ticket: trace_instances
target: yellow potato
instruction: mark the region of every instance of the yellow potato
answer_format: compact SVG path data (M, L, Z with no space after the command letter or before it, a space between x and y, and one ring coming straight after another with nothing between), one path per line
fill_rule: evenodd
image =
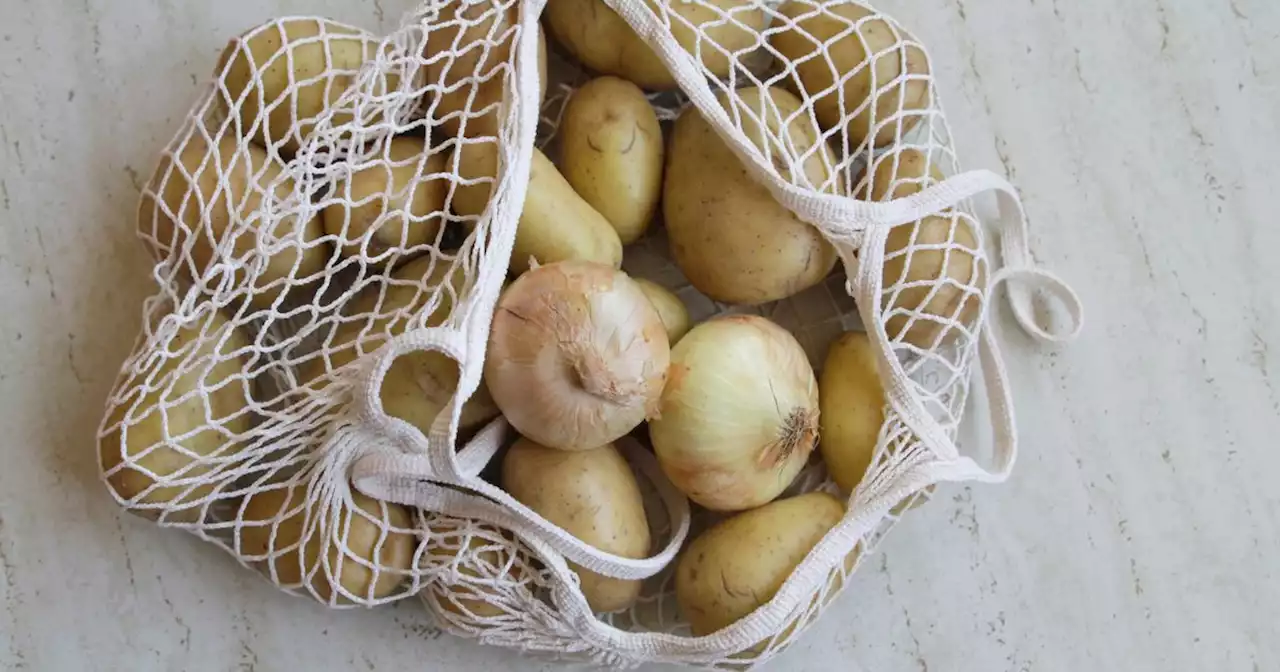
M638 277L634 277L635 282L639 285L641 290L654 306L666 330L670 345L674 346L689 330L691 326L691 321L686 306L677 296L654 282Z
M510 264L510 274L517 275L529 269L531 258L542 264L571 260L591 261L619 268L622 260L622 244L617 233L605 218L577 194L548 158L535 148L533 152L528 186ZM477 217L486 209L497 168L496 145L491 142L465 143L457 154L457 170L464 179L485 181L457 188L452 201L455 215Z
M253 413L250 408L252 381L246 377L248 338L219 312L213 310L208 317L179 329L166 350L183 355L163 359L131 381L130 396L113 410L104 427L127 423L127 437L120 426L109 431L99 442L100 466L107 477L108 487L137 515L153 519L162 516L166 522L196 522L203 516L205 503L201 502L234 478L220 473L231 467L244 446L240 441L253 425ZM141 388L147 380L154 389ZM202 395L198 391L202 385L208 392ZM179 367L191 367L180 374Z
M433 564L448 565L456 561L457 572L461 578L432 583L428 589L442 609L461 615L469 614L481 618L491 618L509 614L500 604L510 604L512 597L487 582L495 580L521 581L525 575L523 564L512 547L511 534L486 523L447 523L437 520L431 527L432 536L427 540L427 551ZM462 540L470 526L475 532L466 537L466 547L462 548Z
M353 85L362 65L377 56L378 40L364 31L328 20L293 18L262 25L229 42L222 54L215 72L225 85L229 98L223 101L239 118L243 132L252 131L253 139L264 147L278 146L283 153L292 154L311 136L318 119ZM398 88L398 76L388 74L374 93L383 94ZM332 127L350 123L353 115L344 112L333 116ZM264 109L268 117L260 119Z
M448 136L496 137L500 127L499 108L507 88L506 75L510 71L514 83L513 50L518 19L518 4L513 3L504 10L496 4L454 1L445 6L435 29L428 36L426 73L428 85L434 87L435 100L427 105L430 118L440 123ZM540 87L539 102L545 97L547 82L545 37L539 25L536 36ZM511 62L511 69L502 67Z
M350 242L340 249L347 256L361 256L364 236L369 236L364 255L378 257L394 250L402 251L434 243L444 220L444 206L449 184L444 178L426 179L429 175L445 173L445 153L427 154L430 150L423 138L406 136L394 138L385 154L377 158L375 163L358 170L337 185L334 197L351 201L354 205L335 203L324 208L323 220L326 233ZM380 265L392 263L397 257L393 254L383 259Z
M791 0L777 10L795 26L773 34L769 42L783 58L794 63L799 82L789 82L807 99L814 99L813 109L824 128L831 129L847 124L851 150L856 149L874 132L874 146L882 147L894 142L900 130L904 135L918 123L931 103L929 84L930 67L926 54L906 31L899 29L901 40L888 22L872 10L857 4L833 4L820 0ZM894 80L904 73L903 62L910 79ZM855 29L857 22L874 15ZM819 52L825 47L826 58Z
M872 344L866 332L847 332L831 344L820 377L821 431L819 449L831 477L844 493L852 493L865 476L873 460L880 431L885 420L884 409L886 404L883 385L879 377ZM916 497L900 503L892 511L898 515L927 501L927 497ZM936 487L930 484L925 492L932 493Z
M817 492L781 500L733 516L708 529L692 541L679 557L675 578L676 599L695 636L704 636L729 626L769 601L808 553L843 516L846 509L842 502L829 494Z
M199 276L208 272L213 265L227 261L226 254L246 263L258 255L261 221L256 214L265 198L285 199L294 189L292 178L282 177L283 165L271 159L263 149L226 135L212 147L197 130L190 135L176 157L166 153L144 192L138 215L138 228L156 260L166 259L169 250L190 245L190 256L195 268L181 267ZM292 243L273 254L252 285L249 301L257 309L267 309L283 291L299 292L320 278L330 255L327 245L320 241L324 234L319 216L300 222L296 216L282 219L267 238L271 244L290 237ZM235 269L234 288L249 285L245 269ZM230 237L230 250L221 249Z
M754 180L708 122L691 106L677 119L671 141L664 180L663 208L673 257L692 284L704 294L722 302L753 305L786 298L818 283L829 274L838 259L834 248L813 228L777 202L765 187ZM831 175L837 159L802 115L794 118L784 133L777 115L766 115L764 129L747 118L744 109L743 122L745 134L762 150L768 145L775 158L783 149L771 136L786 135L796 157L818 145L803 164L804 180L784 169L782 176L839 194L840 179ZM767 94L786 119L800 108L800 101L786 90L770 88ZM759 112L765 105L759 88L739 89L745 109ZM730 105L726 93L718 95L721 105Z
M821 427L819 449L832 478L844 492L849 493L859 484L871 463L884 417L885 397L877 371L875 354L867 334L862 332L847 332L831 344L819 378L819 392Z
M959 330L949 325L950 320L972 329L981 311L981 294L985 294L987 283L985 255L978 246L973 219L949 210L939 214L893 228L887 237L882 277L885 290L897 284L910 284L895 295L886 293L882 309L895 311L886 319L886 331L891 340L900 340L925 349L950 342L960 335ZM926 176L927 156L916 149L906 149L898 153L885 155L876 163L871 182L871 201L883 201L909 196L944 178L935 163ZM946 244L950 249L935 247Z
M250 495L244 503L240 521L239 552L245 556L259 556L258 563L264 573L282 587L293 588L309 583L321 600L327 603L336 592L338 603L348 603L353 600L335 589L339 586L360 600L377 599L393 595L405 580L412 565L417 540L413 532L413 521L408 510L397 504L378 501L352 490L354 509L344 503L335 519L330 517L322 528L313 521L321 513L308 499L305 485L279 486ZM308 532L308 524L315 526Z
M564 451L548 448L522 438L507 453L502 466L502 487L517 500L587 544L622 557L643 558L649 553L651 540L639 487L626 461L612 444L585 451ZM590 607L596 612L611 612L627 608L638 598L641 581L609 578L569 564L579 575L581 589Z
M656 114L641 90L630 82L612 77L601 77L587 83L576 91L565 108L559 129L561 141L561 166L565 178L577 193L611 223L624 245L634 242L644 235L654 217L661 194L663 155L664 151L662 133Z
M549 0L544 13L548 28L557 41L574 57L588 68L603 74L620 76L648 89L663 90L676 88L676 81L657 55L631 28L625 21L601 0ZM699 33L704 35L700 51L702 65L713 77L722 78L729 74L732 64L727 52L743 56L756 45L769 19L757 4L748 0L701 0L701 2L667 2L662 9L671 14L671 31L678 43L692 55L697 47Z
M388 338L403 334L410 325L409 319L396 317L396 313L407 310L411 316L425 309L433 291L439 289L440 301L426 318L424 326L433 327L442 325L453 309L453 294L463 289L464 271L460 267L452 269L447 261L434 261L428 254L396 270L391 278L400 283L421 281L428 288L424 291L413 285L388 283L384 295L380 296L380 285L370 286L343 308L348 316L366 316L366 319L345 322L338 326L328 347L330 365L335 370L353 361L360 355L375 352ZM457 391L460 373L457 363L446 355L431 351L419 351L399 356L387 371L380 389L380 399L387 414L409 423L427 435L436 417L445 407ZM459 427L465 429L480 425L498 416L498 410L482 380L477 390L463 406ZM301 381L304 385L321 378L326 372L323 357L305 361L300 370Z

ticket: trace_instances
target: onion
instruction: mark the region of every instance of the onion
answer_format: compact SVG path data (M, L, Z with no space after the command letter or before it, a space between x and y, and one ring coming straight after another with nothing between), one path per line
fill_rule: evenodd
M736 511L760 506L779 496L799 473L815 446L818 435L819 406L816 379L803 348L790 333L763 317L741 315L718 318L695 327L673 348L668 383L662 395L659 416L649 422L650 437L665 475L694 502L714 511Z
M633 280L611 267L584 261L566 261L538 267L521 275L504 293L495 312L484 375L495 403L515 428L526 437L546 446L564 450L594 449L624 436L656 411L670 360L670 348L663 323L649 300Z

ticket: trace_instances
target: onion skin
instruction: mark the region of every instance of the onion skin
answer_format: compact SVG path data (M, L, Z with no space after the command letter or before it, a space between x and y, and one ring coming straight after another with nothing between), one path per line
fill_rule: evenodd
M503 293L495 313L484 371L490 391L500 410L521 434L540 444L562 450L590 450L622 437L656 412L670 362L670 348L664 326L655 308L634 281L615 268L590 262L568 261L538 267L522 275Z
M659 415L649 421L650 438L665 475L694 502L713 511L737 511L761 506L779 496L800 472L817 443L819 410L817 382L804 350L790 333L763 317L736 315L711 320L692 329L672 351L668 383L663 392Z

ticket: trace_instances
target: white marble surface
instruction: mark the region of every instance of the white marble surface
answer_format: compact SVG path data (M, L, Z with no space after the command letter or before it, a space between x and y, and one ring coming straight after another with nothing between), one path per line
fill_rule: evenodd
M1088 305L1089 327L1077 345L1053 351L1038 350L1001 314L1021 424L1023 456L1013 481L1003 487L944 488L939 500L905 522L820 623L773 667L780 670L1280 670L1280 397L1280 231L1271 199L1280 191L1280 4L1267 0L886 0L882 2L929 43L965 163L1007 171L1024 192L1038 257L1072 281ZM410 1L0 0L0 459L0 668L42 670L449 669L533 666L511 654L439 635L412 604L385 611L332 613L278 593L199 541L119 514L96 480L92 445L102 399L133 340L148 280L147 261L130 228L138 187L227 37L273 13L322 13L377 29L394 23Z

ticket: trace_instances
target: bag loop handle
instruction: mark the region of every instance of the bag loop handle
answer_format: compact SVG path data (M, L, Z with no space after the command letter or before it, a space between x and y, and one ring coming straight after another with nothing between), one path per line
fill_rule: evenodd
M367 455L356 461L352 469L352 480L361 491L373 497L464 518L472 518L508 529L525 538L537 539L570 561L590 571L618 579L643 579L657 574L672 561L683 544L691 525L691 514L687 500L664 476L654 457L633 442L624 442L621 449L626 457L658 491L666 509L672 533L665 546L653 556L639 559L624 557L603 551L580 540L560 527L553 524L500 489L478 478L452 484L437 482L429 462L421 456L379 453Z

